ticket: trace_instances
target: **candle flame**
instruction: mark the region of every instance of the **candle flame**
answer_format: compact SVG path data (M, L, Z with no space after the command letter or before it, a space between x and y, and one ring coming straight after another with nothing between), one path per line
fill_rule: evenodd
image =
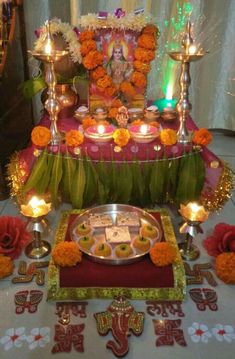
M22 214L28 217L31 217L36 218L47 214L51 209L51 203L46 203L44 199L39 199L38 197L34 196L30 199L30 200L27 205L21 205L21 210Z
M99 135L103 135L105 132L105 127L102 125L98 125L97 130L97 131Z
M47 55L51 55L52 51L52 44L49 38L45 45L44 50Z
M146 135L148 131L148 125L144 124L140 126L140 131L142 135Z
M190 55L194 55L197 51L197 50L195 45L190 45L188 51Z
M203 222L207 220L209 215L209 212L205 210L204 206L197 204L199 203L194 202L190 202L185 206L181 204L180 206L180 210L179 211L182 216L187 219L191 221L198 221Z

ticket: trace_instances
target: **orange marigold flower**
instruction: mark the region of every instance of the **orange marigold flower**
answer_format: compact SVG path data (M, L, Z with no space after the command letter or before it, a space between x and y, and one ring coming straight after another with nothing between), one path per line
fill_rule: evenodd
M116 129L113 134L113 137L115 144L121 147L124 147L129 142L130 138L130 134L128 130L123 128L118 128L120 129Z
M111 107L112 105L113 109L115 106L115 108L119 108L119 107L123 106L123 104L121 100L119 99L115 99L112 103Z
M147 84L146 76L142 73L137 71L134 71L131 77L131 81L136 87L141 88L145 88Z
M132 63L134 64L134 68L138 71L144 73L142 74L147 74L151 69L151 67L149 63L144 63L138 60L136 60Z
M97 80L97 86L100 88L106 88L112 85L112 78L108 75L106 75L102 77Z
M91 76L94 81L97 81L99 78L104 77L107 73L106 69L102 66L98 66L98 67L91 71Z
M132 126L138 126L144 124L144 121L140 119L137 119L132 122L131 123Z
M108 117L111 118L116 118L116 117L118 113L118 108L114 107L109 109Z
M99 65L101 65L103 62L103 55L99 52L95 50L91 51L83 58L83 64L88 70L92 70L93 69Z
M52 251L52 257L55 264L64 267L68 266L69 267L74 266L79 262L81 262L82 258L82 254L77 243L75 242L62 242L58 244L57 244Z
M89 30L81 32L80 33L79 39L81 43L82 42L88 40L92 40L94 36L94 32Z
M74 147L78 146L82 144L84 139L84 136L80 131L76 130L71 130L67 132L66 131L65 140L67 145L70 146Z
M163 145L174 145L177 141L177 135L175 130L169 129L163 129L160 133L160 140Z
M216 257L215 268L217 276L223 281L228 284L235 284L235 253L233 252L226 252L220 254Z
M200 145L207 146L212 140L212 135L206 128L202 128L194 132L193 139L192 138L193 143L198 144L196 145Z
M4 278L12 274L13 272L14 266L13 262L11 258L7 256L0 256L0 279Z
M138 60L142 62L148 62L152 61L155 57L155 51L150 50L139 47L138 46L135 50L134 55L136 60Z
M176 259L177 255L177 251L176 247L169 243L165 242L157 242L150 250L150 257L153 263L157 266L165 266L173 263Z
M160 123L156 121L153 121L149 122L149 125L152 126L159 128L160 127Z
M47 146L51 139L51 134L50 130L46 127L42 126L35 126L31 133L31 139L34 145L39 146L43 146L41 147Z
M147 25L147 26L143 28L142 33L142 34L146 34L157 35L158 33L158 29L155 25L151 24Z
M138 46L149 50L156 50L156 44L155 37L153 35L147 34L142 34L138 39Z
M82 57L83 56L87 55L90 51L95 50L96 50L96 42L93 40L86 40L83 42L82 43L80 49Z
M120 86L120 88L121 92L122 92L126 95L130 97L133 97L136 93L135 89L131 83L127 81L123 81Z
M112 97L116 92L116 87L114 86L109 86L107 87L106 87L104 91L104 95L108 97Z
M90 127L95 126L97 123L95 119L91 117L87 117L83 119L82 125L84 130L85 130Z

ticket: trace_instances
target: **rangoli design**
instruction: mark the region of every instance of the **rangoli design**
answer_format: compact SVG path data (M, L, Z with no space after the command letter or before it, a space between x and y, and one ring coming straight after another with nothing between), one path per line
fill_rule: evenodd
M176 315L179 317L184 317L185 315L182 310L181 303L180 301L171 301L173 302L162 301L148 300L150 301L146 301L147 308L146 309L148 314L152 316L158 315L162 315L162 317L167 317L170 315L168 314Z
M86 306L89 302L57 302L56 305L56 310L55 314L59 317L58 322L63 325L68 325L70 322L70 315L78 316L81 318L86 318Z
M175 342L181 346L187 346L187 344L185 340L183 331L181 328L181 319L173 320L165 319L167 320L157 320L153 319L153 321L155 333L158 337L156 341L156 346L173 346Z
M19 276L12 279L12 283L26 283L31 282L34 278L35 277L36 284L42 286L40 285L44 285L45 279L45 272L38 268L43 268L48 266L49 262L48 261L36 262L31 262L27 268L27 263L24 261L20 261L18 271Z
M61 325L57 324L55 326L55 334L54 338L55 342L58 342L53 346L52 351L52 353L67 352L71 352L73 346L77 352L84 352L84 345L83 347L84 336L80 333L82 333L85 327L85 324L69 325L65 327Z
M188 333L191 337L191 340L196 343L200 342L205 343L209 342L208 341L212 336L206 324L194 322L191 327L188 328Z
M128 336L130 336L130 330L134 335L138 336L142 333L144 325L144 313L135 311L133 306L124 298L120 298L113 301L106 311L93 314L97 323L97 329L100 335L106 335L111 330L115 340L109 340L106 345L107 348L111 349L116 356L119 357L126 355L129 349L128 342Z
M217 301L217 296L216 292L212 289L206 288L194 288L190 290L189 291L189 292L191 299L195 302L198 309L198 310L203 311L205 311L207 306L208 306L209 309L213 311L217 311L218 310Z
M14 299L16 307L15 309L15 313L17 314L21 314L25 312L25 308L26 310L27 308L29 313L34 313L37 311L38 305L41 301L43 296L43 292L39 290L35 290L27 291L29 290L24 290L16 293ZM29 296L29 301L28 298L28 294Z
M212 269L212 265L209 263L199 264L195 264L193 265L193 269L191 269L190 265L186 262L184 262L185 273L187 277L187 285L196 284L203 284L205 278L210 285L214 287L218 285L214 278L212 274L208 269Z

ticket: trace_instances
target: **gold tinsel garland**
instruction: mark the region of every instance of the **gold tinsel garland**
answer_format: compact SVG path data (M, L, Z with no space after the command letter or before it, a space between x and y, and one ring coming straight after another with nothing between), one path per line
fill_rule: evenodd
M213 193L211 197L203 197L202 195L202 203L206 208L208 210L212 212L218 210L222 209L226 201L227 201L231 198L232 194L232 190L234 189L234 184L235 178L234 174L232 170L227 163L223 162L223 166L224 166L219 180L217 186L215 190L213 190Z
M20 162L19 157L19 153L17 152L12 155L9 163L7 166L7 180L9 184L10 188L10 193L11 197L16 199L18 204L23 203L24 197L22 190L22 189L24 182L24 178L26 174L26 171Z

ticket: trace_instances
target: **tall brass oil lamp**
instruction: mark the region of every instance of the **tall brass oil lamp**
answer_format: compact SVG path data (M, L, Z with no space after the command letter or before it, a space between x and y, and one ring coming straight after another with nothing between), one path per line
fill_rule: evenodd
M59 145L61 138L59 131L58 133L57 125L58 113L62 110L56 95L56 87L57 81L54 67L54 63L59 61L68 54L68 51L55 50L53 41L52 36L50 30L50 22L46 20L45 24L46 28L46 36L43 49L40 51L29 51L30 54L40 61L44 62L45 66L45 80L48 86L48 98L45 103L45 108L49 114L51 122L50 130L51 132L51 138L50 145Z
M190 62L198 61L206 54L202 49L198 49L196 45L194 45L193 39L191 35L191 23L192 22L188 21L186 27L186 31L183 36L182 43L182 50L178 52L169 52L168 54L173 60L181 62L181 72L179 81L180 87L180 98L176 106L176 108L179 114L179 118L180 124L177 135L178 135L178 142L184 144L190 143L190 139L186 124L186 119L190 112L192 108L192 106L189 100L189 87L191 82L190 73Z

